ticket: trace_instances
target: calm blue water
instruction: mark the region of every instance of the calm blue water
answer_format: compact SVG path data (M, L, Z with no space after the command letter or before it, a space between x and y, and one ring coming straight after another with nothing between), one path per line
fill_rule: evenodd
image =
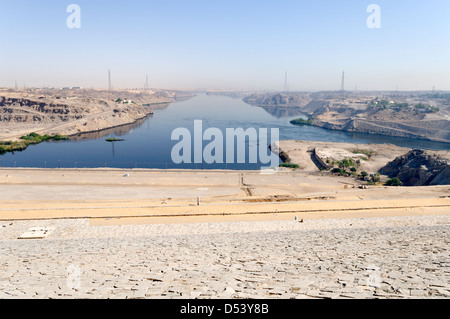
M175 165L171 159L171 152L173 147L179 141L171 141L172 130L181 127L187 128L193 132L194 120L203 120L203 130L212 127L221 129L224 134L226 128L280 128L280 140L303 140L360 143L389 143L405 147L429 149L443 149L450 150L450 144L416 140L334 131L308 126L302 127L294 126L289 123L294 117L298 119L299 115L278 118L259 107L249 105L240 100L222 96L211 96L204 94L199 95L187 101L173 103L164 109L155 111L154 116L133 127L126 127L115 129L98 134L94 134L95 138L88 136L68 141L43 143L38 145L31 146L23 152L9 153L0 156L0 166L5 167L44 167L53 168L58 167L79 168L86 167L90 168L99 167L130 168L187 168L208 169L212 168L223 169L258 169L261 164L187 164ZM117 137L126 140L122 142L109 143L104 140L110 137ZM256 147L250 142L250 147Z

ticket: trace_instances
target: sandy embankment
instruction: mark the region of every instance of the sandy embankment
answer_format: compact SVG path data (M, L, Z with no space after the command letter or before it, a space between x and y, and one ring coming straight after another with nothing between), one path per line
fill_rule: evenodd
M289 156L291 162L299 165L301 171L310 172L318 172L319 170L317 163L314 159L313 154L314 149L319 158L324 162L342 161L344 159L352 159L360 162L359 171L365 171L371 174L375 174L383 167L398 157L404 155L413 149L400 147L390 144L363 144L341 143L324 142L292 140L288 141L280 141L279 146L280 150ZM427 151L427 153L438 155L444 159L450 160L450 151Z
M349 178L327 176L320 173L312 173L286 171L271 175L263 175L258 172L214 171L177 171L94 169L64 170L48 169L1 169L0 174L0 220L88 218L94 224L207 222L226 221L266 221L302 219L379 217L388 216L443 215L450 213L450 186L402 188L370 187L366 189L351 188L355 181Z
M316 149L318 155L324 162L328 159L338 161L351 158L355 160L360 160L361 164L360 171L366 171L370 173L375 173L389 162L411 150L410 148L399 147L391 144L364 144L342 143L319 142L313 141L280 141L280 149L289 155L292 162L300 165L302 171L319 171L319 169L313 161L311 151ZM368 159L369 152L373 152L373 155Z
M87 169L80 170L0 169L0 232L3 280L0 298L198 298L202 299L221 298L257 299L268 298L445 298L450 295L448 275L448 240L444 235L449 232L450 186L399 188L371 187L367 189L351 188L351 179L312 173L287 171L265 176L257 172L213 171L182 171ZM50 235L44 239L28 240L17 238L34 227L50 229ZM69 279L73 269L80 270L80 287L74 290ZM381 280L373 286L373 278Z

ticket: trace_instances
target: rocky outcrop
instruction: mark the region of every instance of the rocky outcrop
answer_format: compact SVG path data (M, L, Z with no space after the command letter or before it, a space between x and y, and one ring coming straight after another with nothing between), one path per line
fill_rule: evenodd
M386 109L369 106L358 101L352 103L344 104L344 100L333 104L325 105L315 110L310 116L313 120L312 125L328 129L352 132L416 139L428 140L440 142L450 142L450 120L442 114L438 114L428 115L414 108L390 108Z
M309 105L312 101L308 93L281 93L271 94L265 93L267 94L253 94L245 97L243 101L248 104L262 107L265 111L274 116L279 118L284 117L290 117L305 114L306 110L304 108ZM310 106L314 110L324 105L320 103Z
M450 142L450 121L445 119L426 119L424 114L411 109L399 110L385 110L370 108L366 110L359 110L351 108L339 107L330 108L326 106L317 110L312 116L313 120L312 125L328 129L353 132L416 139L429 140L441 142Z
M450 166L448 166L438 174L437 175L430 183L430 185L450 185Z
M450 185L450 165L448 160L429 151L419 150L412 150L406 154L395 159L380 170L380 174L387 175L392 178L395 177L399 178L402 182L404 186L417 186L440 185Z
M274 107L303 107L312 101L308 94L299 93L285 94L278 93L276 94L254 94L247 97L243 99L244 102L252 105Z
M441 142L450 142L450 121L445 120L435 121L405 122L401 123L382 121L372 121L361 119L348 119L328 121L323 121L314 119L312 125L332 130L336 130L363 133L377 135L381 135L434 141Z

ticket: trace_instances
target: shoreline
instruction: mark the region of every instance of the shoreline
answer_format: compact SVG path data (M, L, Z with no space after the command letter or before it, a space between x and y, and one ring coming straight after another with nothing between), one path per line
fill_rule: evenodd
M66 135L70 138L69 139L73 137L83 137L83 135L96 133L100 133L107 130L115 129L136 124L138 122L153 117L154 113L152 110L151 112L144 116L136 119L132 122L104 128L96 130L82 132L69 135Z
M4 125L0 133L0 141L17 141L19 137L33 132L41 134L73 136L98 132L115 128L131 125L154 114L155 110L167 107L170 103L191 99L194 95L187 93L171 91L153 90L146 92L137 92L117 90L112 91L76 90L61 91L55 90L41 90L37 89L30 91L0 91L0 98L3 98L2 108L8 110L10 114L21 116L21 121L15 121L13 116L4 119ZM126 103L120 103L123 101L127 102L126 98L130 101Z
M402 139L406 141L422 141L443 144L447 147L446 148L432 149L429 150L445 150L450 149L450 140L431 139L423 136L416 135L410 137L402 135L395 135L383 134L375 132L371 132L354 130L348 130L344 129L332 128L333 124L328 122L322 122L319 126L313 119L311 123L295 124L291 123L292 126L302 127L303 126L309 126L324 129L329 131L333 131L351 133L361 134L363 135L385 137L390 137L398 139ZM309 116L306 112L303 116ZM296 118L290 122L297 120Z
M334 131L344 132L351 133L366 134L372 136L388 137L397 138L408 140L425 141L430 142L441 143L450 146L450 141L445 139L440 139L427 137L419 135L415 135L411 133L404 131L398 130L398 134L385 134L368 130L349 129L345 129L346 125L342 125L342 128L337 128L341 126L329 122L313 120L311 123L296 124L290 123L294 126L302 127L303 126L308 126ZM309 114L305 114L306 117ZM409 137L408 134L412 134Z

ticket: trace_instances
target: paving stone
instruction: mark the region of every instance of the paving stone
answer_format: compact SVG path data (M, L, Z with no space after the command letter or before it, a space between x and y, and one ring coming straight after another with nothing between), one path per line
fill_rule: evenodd
M365 219L351 220L355 228L348 228L343 220L312 221L298 229L285 222L240 223L179 225L144 225L93 227L85 220L58 221L47 224L36 222L18 222L0 231L0 298L112 298L116 299L137 298L284 298L445 298L450 296L450 255L448 251L448 241L442 234L450 232L450 226L441 222L450 222L450 216L429 216L414 218ZM47 226L56 228L50 237L42 240L20 241L16 239L18 233L34 227ZM71 264L81 268L81 288L76 290L67 289L68 275L67 268ZM379 280L379 288L369 287L369 283ZM393 228L388 221L396 221Z

